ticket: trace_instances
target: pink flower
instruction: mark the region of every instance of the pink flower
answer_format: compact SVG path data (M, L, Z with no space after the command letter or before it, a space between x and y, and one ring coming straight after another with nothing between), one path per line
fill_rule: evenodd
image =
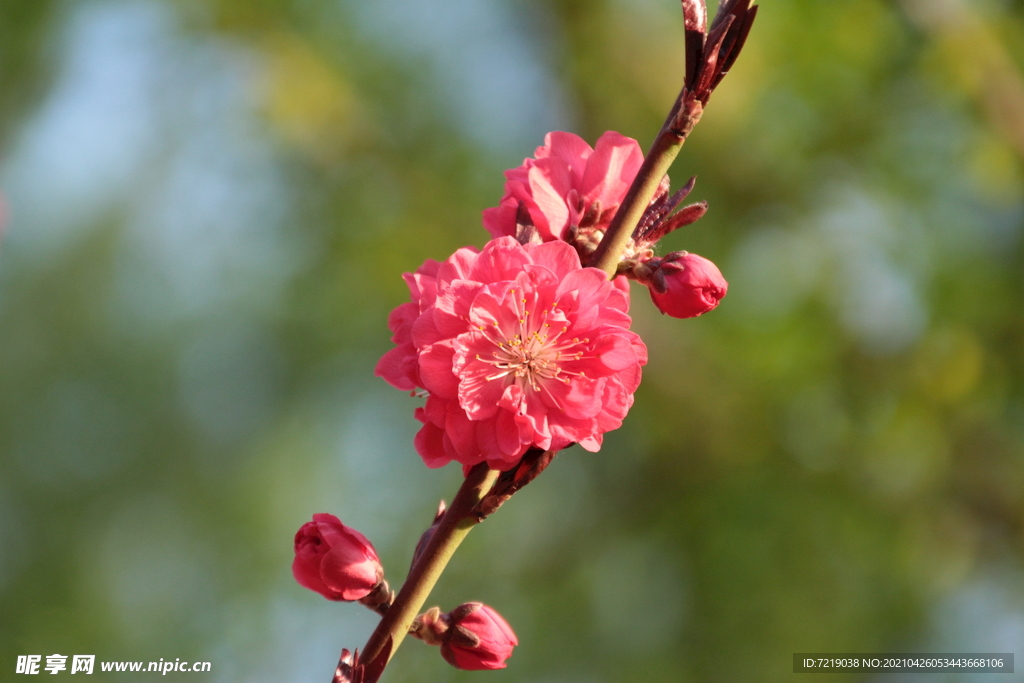
M441 655L454 667L465 670L505 669L507 659L511 656L514 648L518 643L515 633L506 621L493 609L479 602L464 603L447 615L448 628L442 636Z
M299 584L319 593L329 599L351 601L362 599L374 591L383 580L383 569L376 552L371 543L360 533L342 524L338 518L330 514L318 513L313 515L313 521L303 525L296 534L294 542L295 558L292 567L294 577Z
M576 251L564 241L522 245L509 236L492 240L479 252L472 248L460 249L442 264L429 261L414 274L405 276L413 301L395 309L388 320L396 346L377 363L376 374L399 389L426 389L427 403L414 414L424 424L415 440L416 449L429 467L440 467L455 459L467 469L485 460L494 468L508 470L529 448L560 449L577 442L590 451L598 451L604 432L618 428L632 403L648 353L641 339L629 330L628 297L598 269L582 268Z
M688 318L698 316L715 308L727 292L728 284L715 264L706 258L687 252L673 252L663 258L651 277L650 292L654 304L664 313L677 318Z
M602 135L594 149L578 136L565 132L551 132L545 138L545 144L537 148L533 159L526 159L521 166L506 171L505 194L497 207L486 209L483 213L483 224L493 237L516 235L517 215L521 201L543 241L566 239L566 229L572 226L604 230L617 210L642 163L644 156L637 141L610 130Z

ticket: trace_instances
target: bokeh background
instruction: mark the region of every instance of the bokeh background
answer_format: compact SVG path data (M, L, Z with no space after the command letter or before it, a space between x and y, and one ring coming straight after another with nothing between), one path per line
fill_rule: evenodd
M520 164L553 128L575 131L591 141L610 128L650 143L682 80L682 25L676 0L4 0L0 5L0 182L6 225L0 250L0 678L10 680L18 654L95 654L99 660L209 660L212 674L170 675L165 680L233 682L327 681L342 646L360 647L376 621L360 606L330 603L294 584L290 572L292 534L314 512L331 511L373 539L396 586L438 499L455 492L458 470L427 471L411 448L416 400L372 377L373 364L390 345L385 316L407 296L399 273L485 238L479 212L501 198L504 169ZM732 285L720 309L700 319L681 321L659 316L642 288L634 288L633 317L652 354L633 412L598 455L572 449L467 540L433 595L445 610L472 598L494 605L514 624L522 643L504 672L462 673L448 667L432 649L408 640L386 675L389 681L621 682L790 681L793 652L1011 652L1024 653L1024 2L1004 0L765 0L748 46L673 168L675 186L697 174L695 197L711 204L703 221L666 241L716 260ZM928 681L992 681L990 676L933 675ZM814 680L922 680L847 674Z

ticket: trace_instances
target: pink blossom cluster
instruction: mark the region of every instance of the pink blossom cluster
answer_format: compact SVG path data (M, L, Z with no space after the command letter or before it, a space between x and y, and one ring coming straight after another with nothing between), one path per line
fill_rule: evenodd
M429 261L406 279L413 301L395 308L388 322L396 347L383 356L375 371L393 386L407 390L422 388L427 392L426 405L415 412L423 425L415 440L416 449L429 467L441 467L454 459L467 469L485 460L493 468L506 470L515 465L528 448L560 449L577 442L590 451L599 449L604 432L619 427L633 400L647 356L643 341L629 329L628 297L598 269L582 267L576 250L562 241L522 245L509 236L491 240L482 251L463 247L443 263Z
M414 445L428 467L439 467L456 460L467 470L482 461L501 471L513 468L528 449L558 450L575 443L596 452L605 432L618 428L632 403L647 358L645 345L629 328L627 280L621 276L610 283L603 271L584 267L609 225L644 160L638 142L614 132L605 133L594 148L572 133L555 132L520 166L506 172L505 194L498 206L483 211L483 224L494 238L481 250L462 248L442 263L428 259L415 273L405 275L412 301L395 308L388 321L396 347L384 355L375 372L398 389L423 392L427 403L414 414L422 424ZM667 177L636 232L619 271L649 286L654 304L664 313L681 318L697 316L716 307L728 286L713 262L683 251L656 258L652 247L659 237L702 216L707 205L693 205L669 217L693 183L669 198Z
M566 239L566 230L573 226L604 230L619 207L643 162L644 155L637 141L610 130L603 134L594 149L577 135L566 132L551 132L545 138L545 144L536 149L534 158L526 159L521 166L506 171L505 193L498 206L483 211L483 224L493 237L516 235L518 206L522 202L543 241Z

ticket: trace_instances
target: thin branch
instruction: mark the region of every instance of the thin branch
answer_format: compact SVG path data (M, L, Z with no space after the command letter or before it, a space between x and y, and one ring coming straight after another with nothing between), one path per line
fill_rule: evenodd
M500 473L481 462L470 471L433 535L414 566L394 601L363 648L360 658L368 669L382 670L406 635L452 555L468 533L479 521L474 509L489 491Z

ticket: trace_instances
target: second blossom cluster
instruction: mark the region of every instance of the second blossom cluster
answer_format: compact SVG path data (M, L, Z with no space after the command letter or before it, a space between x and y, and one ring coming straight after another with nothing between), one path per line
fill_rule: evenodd
M594 149L577 135L566 132L550 132L533 157L525 160L521 166L507 171L504 195L498 206L483 211L483 224L493 237L528 235L541 241L564 241L575 247L585 265L605 234L643 163L644 156L637 141L610 130L600 137ZM693 188L693 179L671 196L666 176L636 229L617 271L648 286L654 303L662 313L679 318L695 317L714 309L727 292L728 285L716 265L706 258L683 251L656 258L653 248L662 237L701 218L708 208L705 201L678 208Z

